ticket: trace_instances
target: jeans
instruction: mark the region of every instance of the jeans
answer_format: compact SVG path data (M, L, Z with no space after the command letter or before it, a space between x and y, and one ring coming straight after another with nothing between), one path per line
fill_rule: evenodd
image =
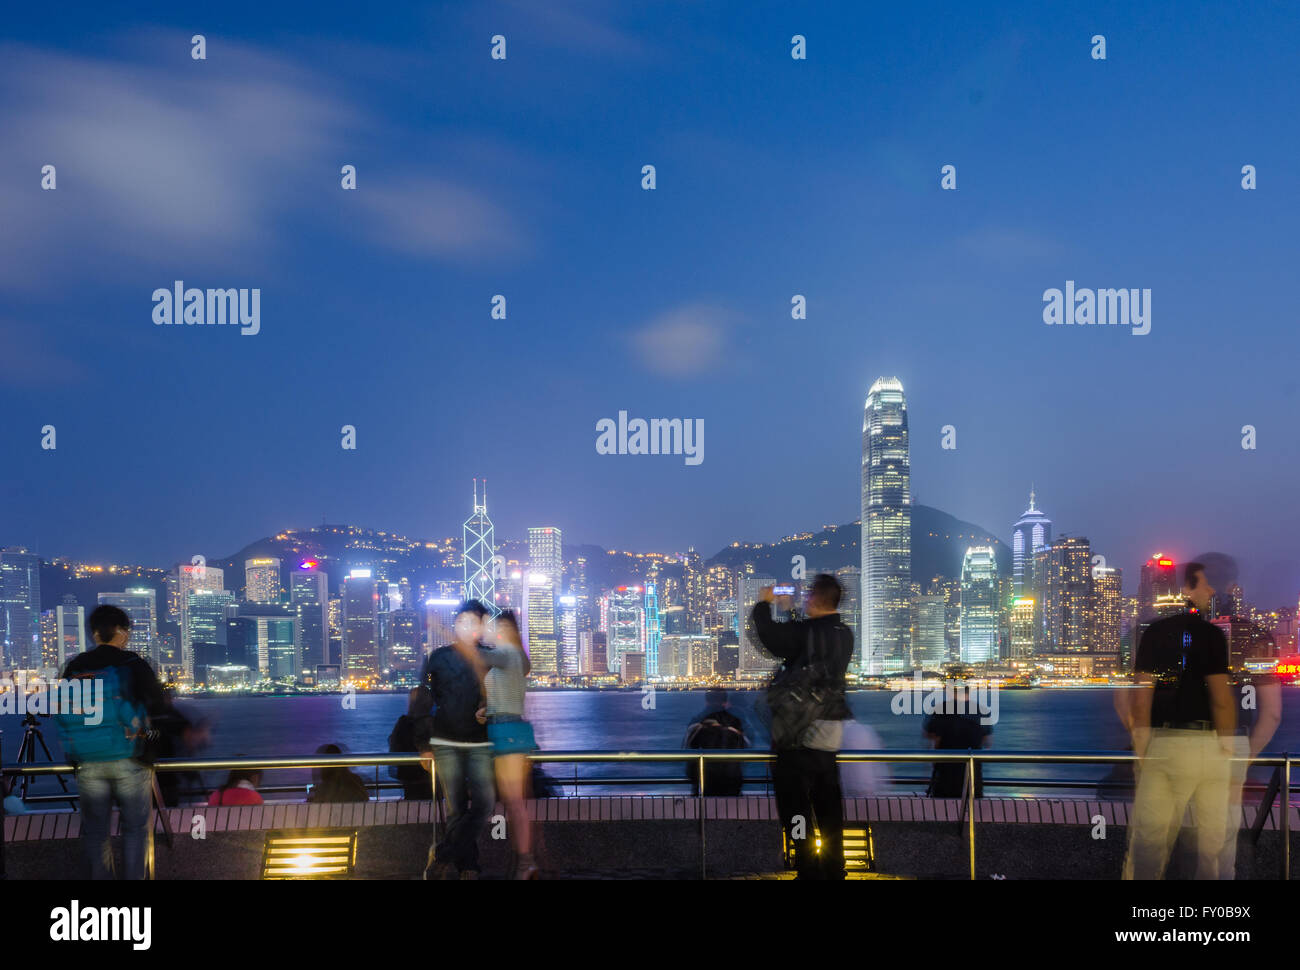
M845 875L843 848L843 804L836 753L805 748L777 750L773 774L773 786L779 814L787 836L795 847L796 865L800 879L843 879ZM822 841L820 857L813 849L813 815ZM795 816L803 817L803 839L792 837Z
M1223 753L1218 735L1212 730L1157 728L1153 732L1140 767L1130 826L1130 839L1123 875L1125 879L1162 879L1189 804L1193 807L1196 826L1196 879L1219 879L1229 827L1232 775L1228 756ZM1237 827L1231 826L1234 839Z
M110 834L112 804L116 800L120 810L120 832L123 840L124 874L127 880L145 880L153 849L153 831L151 821L152 769L130 759L80 764L77 773L83 847L89 862L92 880L111 879L115 876Z
M431 847L430 862L451 863L460 871L479 870L478 840L485 828L496 801L493 760L493 747L489 744L470 746L438 745L435 740L432 745L435 770L444 793L447 809L447 821L442 837Z

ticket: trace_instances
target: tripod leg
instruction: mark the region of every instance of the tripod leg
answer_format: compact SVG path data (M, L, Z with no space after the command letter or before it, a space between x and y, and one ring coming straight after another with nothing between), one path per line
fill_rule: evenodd
M46 759L52 763L54 759L44 740L43 736L39 730L35 730L34 735L35 741L39 743ZM55 776L65 793L69 791L67 783L62 774L56 774Z
M34 753L31 749L31 731L29 727L25 732L18 751L16 762L20 765L26 763L34 763ZM10 794L16 783L20 790L20 797L25 803L30 783L30 776L26 775L15 776L14 782L10 787Z

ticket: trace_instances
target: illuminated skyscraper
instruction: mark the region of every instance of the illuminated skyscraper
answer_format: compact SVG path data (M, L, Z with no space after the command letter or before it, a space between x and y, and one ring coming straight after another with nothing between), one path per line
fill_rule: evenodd
M281 560L277 558L254 558L245 561L245 600L250 603L263 604L272 604L279 603L281 590L280 577Z
M997 567L995 551L991 546L968 547L963 559L961 583L961 645L960 658L963 663L979 663L999 660L999 614L997 592Z
M645 680L645 655L643 651L629 651L624 654L621 661L620 680L624 683L634 683Z
M291 605L296 615L299 641L299 651L305 671L314 671L315 667L329 662L328 575L319 569L319 562L305 559L291 575L290 589Z
M762 589L776 582L771 576L742 571L738 578L737 598L739 602L739 668L736 675L739 680L756 680L767 676L779 662L760 644L752 620L752 612Z
M733 631L723 631L716 636L715 662L714 667L715 675L735 680L739 669L740 657L739 635Z
M533 527L528 529L529 541L529 562L530 572L544 574L550 579L552 587L558 595L561 589L563 562L561 529L554 527Z
M223 590L200 587L194 589L187 597L184 610L186 625L182 631L189 645L190 653L187 675L199 683L206 680L206 669L210 666L223 666L229 664L226 616L227 608L235 605L235 595Z
M526 638L532 673L539 675L553 675L559 673L559 641L556 627L554 586L549 576L543 573L533 573L528 576L527 599L527 617Z
M1011 644L1010 659L1016 660L1030 658L1035 650L1035 619L1036 613L1034 599L1026 597L1021 597L1014 600L1010 619L1010 632Z
M413 609L403 608L389 611L386 629L386 641L384 649L384 668L389 671L410 673L418 670L424 659L423 646L424 631L420 613Z
M578 598L575 594L558 597L559 633L558 637L560 649L559 668L561 674L567 677L576 676L583 672L581 659L579 653L579 617Z
M604 631L593 631L590 635L590 648L586 659L589 663L589 669L583 672L591 675L598 676L607 675L609 671L608 660L608 634Z
M71 594L63 596L63 603L55 609L56 633L59 643L59 669L61 670L64 663L76 654L86 649L85 617L84 608L79 605Z
M1092 613L1095 629L1091 647L1098 652L1119 654L1122 623L1123 597L1122 592L1122 574L1120 569L1113 567L1095 567L1093 574L1094 601Z
M450 645L454 638L454 617L461 601L451 598L430 598L425 600L425 635L423 639L425 654L442 646Z
M35 669L40 665L41 657L40 582L40 558L21 547L7 547L0 551L0 664L20 669Z
M902 384L896 378L880 378L870 387L864 407L861 488L861 548L863 672L867 674L893 673L906 669L910 663L911 504L909 438L906 403Z
M1172 558L1157 553L1146 561L1140 570L1138 597L1139 612L1138 616L1139 622L1149 622L1157 617L1157 601L1162 597L1177 596L1182 590L1177 578L1177 568Z
M465 594L467 598L480 600L495 617L500 612L495 599L494 528L487 512L485 482L481 502L478 493L478 480L474 479L473 512L463 525L463 563Z
M47 676L56 676L70 658L85 650L84 627L84 612L70 593L63 597L64 603L52 610L43 611L41 615L42 647L41 667L51 672Z
M1033 576L1034 553L1052 542L1052 522L1046 515L1035 507L1035 492L1031 489L1029 506L1012 528L1012 589L1014 598L1030 597L1036 588Z
M656 584L651 582L646 585L644 602L646 638L646 675L651 678L659 677L658 651L662 636Z
M698 629L706 609L708 582L701 558L691 546L684 559L683 577L685 589L685 606L689 623L692 630Z
M850 671L861 672L862 644L860 624L862 614L861 601L861 570L856 566L846 566L834 571L834 575L841 585L842 593L838 611L841 619L853 634L854 648L850 666Z
M1096 623L1094 617L1095 602L1092 577L1092 556L1089 541L1083 537L1062 536L1037 554L1036 569L1042 568L1046 571L1036 579L1041 597L1042 637L1040 644L1043 653L1060 653L1095 650Z
M574 575L571 579L570 590L577 598L577 616L578 632L589 632L594 628L593 615L594 611L590 586L587 577L587 562L585 557L579 556L575 558ZM589 672L583 669L583 673Z
M293 682L302 675L303 665L298 648L299 637L296 631L296 617L290 608L277 604L246 603L238 607L238 618L249 621L248 633L253 640L245 645L246 652L255 645L257 660L256 669L262 678L279 682ZM237 657L230 656L227 663L241 663ZM228 655L233 653L228 642Z
M378 643L378 595L371 569L352 569L344 584L343 593L343 611L342 676L345 681L360 681L377 675L379 668Z
M221 568L208 566L204 564L183 564L176 567L177 587L179 602L181 637L181 664L184 677L190 678L194 677L194 650L190 635L192 625L189 620L188 612L192 593L201 591L216 592L224 592L224 573Z
M929 671L938 671L948 659L945 631L946 597L943 593L934 593L916 597L913 606L913 645L912 654L914 666Z
M607 594L604 611L605 631L607 635L607 661L609 673L618 673L622 672L622 659L628 652L639 652L644 659L645 637L645 618L643 598L644 590L638 586L621 586Z

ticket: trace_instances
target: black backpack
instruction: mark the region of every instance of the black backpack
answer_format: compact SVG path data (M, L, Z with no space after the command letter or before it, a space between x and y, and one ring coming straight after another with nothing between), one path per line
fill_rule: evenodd
M797 748L814 721L822 719L833 692L827 685L828 677L820 638L809 629L806 663L796 666L787 661L777 670L769 684L763 705L774 749Z

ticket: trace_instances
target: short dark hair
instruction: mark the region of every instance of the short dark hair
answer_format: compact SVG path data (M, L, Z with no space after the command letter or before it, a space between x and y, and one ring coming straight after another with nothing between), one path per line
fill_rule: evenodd
M820 603L833 610L838 609L842 594L842 586L835 577L827 573L820 573L814 579L810 588L810 595Z
M458 609L455 615L457 617L465 613L473 613L481 619L487 616L489 612L486 606L479 599L466 599Z
M119 629L130 632L132 625L130 618L121 608L108 604L103 604L96 607L90 614L86 621L88 630L94 639L105 642L110 641Z
M1184 584L1187 589L1196 589L1200 578L1199 574L1206 568L1204 564L1200 562L1188 562L1184 568Z

